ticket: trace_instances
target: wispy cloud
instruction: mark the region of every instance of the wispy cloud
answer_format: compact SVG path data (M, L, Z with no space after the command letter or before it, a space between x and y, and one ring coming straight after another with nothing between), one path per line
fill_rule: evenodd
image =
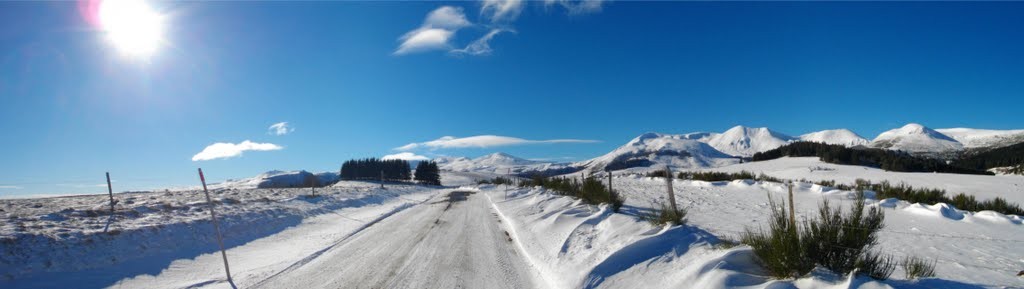
M594 140L572 139L531 140L513 137L492 135L481 135L477 136L458 138L450 136L445 136L435 140L417 143L411 143L394 149L396 150L407 151L422 148L436 149L449 148L484 148L502 146L534 144L578 143L594 143L599 141Z
M82 188L90 188L103 187L103 188L107 187L107 184L103 183L104 184L96 184L66 183L59 183L61 184L56 184L54 185L63 187Z
M425 156L419 155L409 152L399 152L401 153L386 155L381 158L384 160L388 160L397 159L411 161L425 161L431 159Z
M592 13L601 11L603 6L604 0L544 0L546 6L550 6L556 4L560 5L564 8L571 14L577 14Z
M283 147L270 143L257 143L246 140L238 144L228 143L215 143L208 146L200 152L192 157L192 161L202 161L236 157L241 155L246 151L270 151L283 149Z
M23 187L11 185L0 185L0 189L22 189Z
M483 2L480 13L486 16L495 22L500 21L513 20L518 17L523 8L525 3L521 0L483 0Z
M443 6L429 13L421 26L405 34L398 39L402 42L394 53L396 55L402 55L417 52L436 50L444 50L451 49L450 39L454 36L455 32L465 27L472 25L466 18L462 8L450 6Z
M280 122L272 125L268 128L268 134L276 135L280 136L281 135L285 135L294 131L294 128L288 125L288 122Z
M507 29L498 28L493 29L482 37L471 43L462 49L456 49L449 52L455 55L488 55L493 51L489 43L492 38L496 35L502 32L515 32Z

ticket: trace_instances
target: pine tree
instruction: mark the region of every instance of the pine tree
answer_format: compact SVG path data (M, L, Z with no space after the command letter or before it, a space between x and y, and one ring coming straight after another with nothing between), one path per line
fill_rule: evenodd
M441 185L439 172L439 168L436 162L432 161L421 161L417 166L414 179L419 182L426 184L433 185Z

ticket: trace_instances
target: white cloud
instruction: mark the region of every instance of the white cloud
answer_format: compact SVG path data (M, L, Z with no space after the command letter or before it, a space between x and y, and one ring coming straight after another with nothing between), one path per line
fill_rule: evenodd
M461 7L443 6L429 13L424 22L420 27L408 32L398 39L402 42L394 53L396 55L402 55L410 53L434 50L446 50L451 48L449 42L454 35L459 29L472 25L466 18Z
M293 127L289 126L287 122L280 122L272 125L268 128L268 133L274 135L285 135L294 131Z
M521 0L483 0L480 14L487 15L494 22L506 20L513 20L517 18L525 3Z
M443 6L429 13L423 24L424 27L439 28L451 30L457 30L472 24L466 18L462 8L449 6Z
M0 189L22 189L23 187L11 185L0 185Z
M460 138L449 136L442 137L436 140L418 143L411 143L394 149L396 150L405 151L421 148L439 149L440 148L483 148L501 146L532 144L576 143L593 143L599 141L593 140L569 139L535 140L530 140L514 137L490 135L475 136Z
M401 38L402 42L399 47L394 53L396 55L401 55L418 52L433 50L445 50L451 47L449 41L454 34L454 31L436 28L420 28L406 34Z
M545 5L549 6L555 4L559 4L567 10L571 14L579 14L597 12L601 11L604 0L545 0Z
M508 31L513 32L510 30L497 28L493 29L482 37L462 49L451 50L451 53L458 55L489 55L492 51L489 42L494 36L502 32Z
M397 159L411 161L423 161L430 160L430 158L421 155L417 155L413 153L409 152L401 152L401 153L386 155L381 158L384 160L388 160Z
M242 155L243 152L248 151L270 151L283 149L283 147L270 143L256 143L246 140L238 144L228 143L215 143L208 146L200 152L192 157L192 161L203 161L217 159L236 157Z

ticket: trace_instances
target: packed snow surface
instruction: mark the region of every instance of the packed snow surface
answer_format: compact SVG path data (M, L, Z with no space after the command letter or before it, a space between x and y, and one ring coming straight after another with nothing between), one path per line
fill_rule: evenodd
M454 190L382 221L369 228L342 244L328 248L313 258L308 258L260 282L255 288L542 288L534 280L536 274L519 255L509 234L503 227L485 196L478 195L476 190Z

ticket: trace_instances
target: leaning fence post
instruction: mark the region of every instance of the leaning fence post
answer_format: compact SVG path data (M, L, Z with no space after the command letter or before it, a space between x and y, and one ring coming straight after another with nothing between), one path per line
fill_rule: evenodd
M106 172L106 179L108 187L108 191L110 202L110 208L111 216L113 216L115 212L115 204L112 193L112 189L110 177L109 172Z
M225 269L227 278L229 283L234 284L231 275L226 254L223 243L221 232L219 228L219 224L216 215L214 211L214 205L207 189L205 178L200 167L198 170L199 174L202 184L203 188L209 207L212 220L216 234L219 247L221 251Z

